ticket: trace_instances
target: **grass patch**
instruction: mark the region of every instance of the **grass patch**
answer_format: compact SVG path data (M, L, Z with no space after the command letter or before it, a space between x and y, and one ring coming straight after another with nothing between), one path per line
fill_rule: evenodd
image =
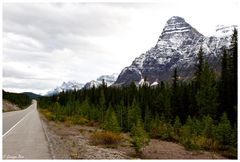
M62 122L65 121L65 117L64 116L59 114L55 114L52 112L46 109L39 109L40 114L41 113L45 116L47 120L52 121L58 121Z

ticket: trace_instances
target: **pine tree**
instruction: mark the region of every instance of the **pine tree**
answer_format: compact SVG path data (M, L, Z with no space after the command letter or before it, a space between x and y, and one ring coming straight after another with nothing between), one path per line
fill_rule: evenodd
M80 113L82 116L87 117L90 119L92 119L89 113L90 109L89 100L87 97L81 105L80 112Z
M217 104L218 106L217 99L218 95L215 80L215 76L213 72L213 71L210 70L208 65L209 64L205 63L202 71L199 80L201 83L196 95L197 106L199 107L199 113L201 116L210 114L213 118L216 114L217 110Z
M103 129L115 132L119 132L121 129L118 122L117 117L111 105L111 103L106 113L105 119L102 128L103 126Z
M176 115L175 121L173 126L174 130L175 139L178 140L179 140L180 134L180 130L182 125L179 117L177 116Z
M230 101L231 105L228 108L227 112L232 122L236 122L237 120L237 94L238 96L237 91L238 87L237 82L237 71L238 67L237 63L238 55L238 44L237 39L238 33L236 29L234 29L234 33L233 33L230 47L229 52L230 53L229 58L229 74L230 82L229 80L230 88Z
M147 146L150 140L149 137L145 131L142 127L142 123L138 120L133 126L131 130L131 134L132 140L131 142L133 145L137 154L141 154L142 153L142 149L146 146Z
M177 68L175 68L174 71L174 73L172 77L172 86L174 90L176 90L178 81L178 77Z
M177 68L175 68L174 71L174 73L172 77L172 91L171 102L172 112L173 116L175 116L179 113L180 105L179 107L180 102L179 99L180 97L178 93L178 88L179 90L178 83L178 79Z
M202 135L207 138L214 138L214 128L213 119L208 115L203 117L203 121L204 127L202 131Z
M222 113L224 114L222 115L219 123L216 130L216 138L222 146L231 144L231 137L233 132L232 131L231 125L226 113Z
M197 55L197 62L195 66L196 66L196 73L195 71L196 82L197 86L200 86L200 79L203 69L204 63L203 54L203 50L201 46L200 49Z
M132 105L128 108L128 129L131 129L134 124L136 124L137 121L142 121L141 114L141 110L135 98L134 97Z
M150 111L148 106L146 106L144 118L144 125L145 131L146 129L149 133L150 129L150 125L152 117L152 115Z
M103 122L104 120L104 112L106 108L105 109L106 105L105 101L106 103L105 98L104 92L102 89L100 92L99 107L100 105L101 116L100 121Z
M227 108L228 110L231 105L230 100L230 94L231 93L230 86L229 66L228 68L229 61L229 58L227 54L227 50L225 49L224 48L223 54L221 60L221 76L219 86L219 102L220 102L218 115L220 115L224 112L227 112Z

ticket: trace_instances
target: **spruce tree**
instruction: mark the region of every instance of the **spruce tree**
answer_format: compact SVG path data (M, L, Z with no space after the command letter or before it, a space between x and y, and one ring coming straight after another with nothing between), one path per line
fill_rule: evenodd
M216 138L219 142L221 146L228 145L232 144L231 143L231 137L233 132L232 131L231 125L226 113L222 113L224 114L222 115L219 123L216 130Z
M221 58L221 76L219 86L219 102L220 102L218 115L220 116L223 112L228 112L229 107L231 106L230 99L231 96L229 95L231 94L230 85L229 67L228 67L229 62L229 58L227 54L227 51L228 50L224 49L223 54Z
M105 99L105 95L103 90L101 88L100 95L99 103L101 115L100 117L100 121L103 122L104 120L104 112L106 108L105 109L106 105L105 101L106 103Z
M215 132L214 128L213 119L208 115L203 117L203 121L204 127L202 131L202 135L207 138L214 138L214 130Z
M104 119L104 122L102 128L103 126L103 129L115 132L119 132L121 129L118 122L117 117L111 105L111 103L106 113L106 115Z
M201 116L210 114L213 117L215 117L217 110L218 102L217 104L217 99L218 95L216 85L214 72L210 70L208 65L209 64L205 63L202 71L199 80L201 83L200 87L199 88L195 97L196 97L197 105L199 109L199 113Z
M131 134L132 140L131 142L133 145L137 154L141 154L142 153L142 149L146 146L147 146L150 140L149 137L145 131L142 127L142 123L138 120L133 126L131 130Z
M233 33L230 47L229 52L230 53L229 58L229 62L230 86L230 93L231 91L230 97L230 101L231 105L228 108L227 112L232 122L236 122L237 120L237 94L238 96L237 91L238 87L237 82L237 72L238 64L237 66L238 52L238 37L237 39L238 33L236 29L234 29L234 33Z
M134 97L132 105L128 108L128 129L131 129L134 124L136 124L137 121L142 121L141 114L141 110L135 98Z
M195 66L196 67L195 76L197 87L201 86L200 85L200 79L203 69L205 60L204 62L203 54L203 50L201 46L200 49L197 55L197 62Z
M176 116L173 127L174 129L174 133L176 141L177 140L179 140L180 134L180 130L182 125L179 117L177 116Z
M179 113L179 107L180 109L179 105L180 103L179 99L180 97L178 94L178 79L177 68L175 68L174 71L174 73L172 77L172 90L171 103L172 111L172 115L175 116Z

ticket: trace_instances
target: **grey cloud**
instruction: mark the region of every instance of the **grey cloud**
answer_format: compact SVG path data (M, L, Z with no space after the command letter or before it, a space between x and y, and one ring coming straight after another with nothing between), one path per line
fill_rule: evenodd
M55 85L50 83L52 82L46 82L39 80L27 80L27 81L24 79L19 79L17 80L11 81L7 81L3 82L3 87L6 88L13 88L13 87L17 89L29 89L29 87L34 87L34 89L41 90L48 88L51 88Z
M3 4L3 32L8 32L19 33L23 35L37 40L44 44L46 49L57 49L65 47L73 48L78 46L78 44L72 42L76 42L77 37L105 36L117 31L115 30L119 28L119 23L127 21L128 18L111 9L107 8L103 5L89 4L83 4L63 5L60 7L56 7L56 5L46 4Z
M6 78L20 78L24 79L29 77L33 77L34 76L29 73L18 70L17 71L17 67L15 68L16 67L6 66L3 68L3 77Z

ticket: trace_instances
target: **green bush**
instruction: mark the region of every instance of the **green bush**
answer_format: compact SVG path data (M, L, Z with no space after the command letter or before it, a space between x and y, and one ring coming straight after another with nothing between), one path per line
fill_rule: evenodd
M200 146L198 147L205 150L216 151L218 148L218 142L210 138L207 138L202 136L198 136L195 138L195 142L197 146Z
M63 122L65 121L65 117L63 115L57 114L52 114L52 117L51 115L50 120L54 121L58 121Z
M188 150L199 150L200 149L200 145L199 147L195 142L194 139L185 137L186 138L180 138L180 143Z
M76 116L69 117L68 119L72 124L77 125L84 125L88 123L89 121L89 120L82 116L74 115Z

